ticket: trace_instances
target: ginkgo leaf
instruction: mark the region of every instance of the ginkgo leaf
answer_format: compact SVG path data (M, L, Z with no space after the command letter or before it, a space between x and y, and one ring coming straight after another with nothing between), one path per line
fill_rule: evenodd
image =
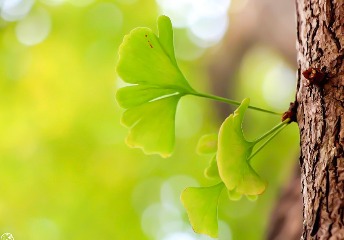
M180 97L170 97L158 101L148 102L126 110L123 114L122 119L123 124L131 128L126 141L129 146L142 148L144 152L150 154L157 153L164 157L168 157L173 150L175 135L175 126L174 121L175 117L176 107Z
M119 49L119 60L117 64L116 70L118 74L125 82L133 84L144 84L158 86L165 88L170 88L184 90L184 92L193 91L177 65L174 55L173 46L173 32L171 23L169 18L165 16L158 17L159 37L153 33L151 29L142 27L136 28L129 33L124 39Z
M193 228L196 233L206 234L212 237L216 238L218 235L218 200L222 191L224 185L222 182L218 184L210 187L191 187L187 188L183 191L181 196L181 200L186 210L191 224Z
M216 153L217 149L218 134L206 134L208 135L204 135L199 139L196 150L198 154L207 154Z
M242 128L242 123L245 111L247 110L249 103L249 99L244 99L239 107L224 121L219 130L217 158L217 162L220 176L227 188L227 189L243 195L255 195L263 193L266 187L266 183L254 170L251 166L248 160L252 152L252 150L256 142L250 142L245 139Z
M217 163L216 156L216 154L211 160L208 167L205 169L204 174L207 178L214 179L220 179Z
M126 82L133 85L122 88L117 91L116 98L120 106L126 109L122 117L122 123L130 129L127 139L128 145L141 148L147 153L157 153L164 157L169 156L173 151L175 135L175 116L177 105L181 97L194 91L189 84L181 72L177 64L174 53L172 24L169 18L164 15L158 18L159 37L154 34L149 28L137 28L132 31L124 39L119 50L119 59L116 69L118 75Z

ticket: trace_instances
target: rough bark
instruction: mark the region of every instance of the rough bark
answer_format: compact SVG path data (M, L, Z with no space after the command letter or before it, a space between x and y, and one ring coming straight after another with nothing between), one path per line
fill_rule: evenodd
M303 202L303 232L302 239L344 239L344 66L343 62L344 48L344 0L296 0L297 9L298 81L296 100L298 104L297 115L297 121L300 129L301 149L300 161ZM316 68L326 74L322 81L313 83L305 78L301 73L310 68Z

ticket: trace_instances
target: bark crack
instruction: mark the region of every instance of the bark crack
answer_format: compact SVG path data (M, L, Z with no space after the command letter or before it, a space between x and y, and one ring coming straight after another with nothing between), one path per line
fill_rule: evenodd
M329 14L327 14L329 21L327 28L328 29L331 36L337 47L338 52L341 48L341 46L339 38L336 34L336 33L333 28L334 28L335 18L336 14L335 13L335 5L334 0L328 0L329 10Z
M320 227L320 220L321 212L321 208L318 206L316 210L316 215L313 225L310 235L313 236L315 236L318 231ZM322 198L320 198L320 202L322 202Z

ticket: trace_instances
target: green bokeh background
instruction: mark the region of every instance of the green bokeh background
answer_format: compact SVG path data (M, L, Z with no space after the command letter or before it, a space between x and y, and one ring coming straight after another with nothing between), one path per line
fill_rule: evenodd
M52 6L37 1L30 11L47 11L51 20L51 32L43 42L32 46L27 46L19 42L16 36L16 26L20 21L8 22L0 20L0 233L11 232L16 240L31 240L146 239L173 240L210 239L193 233L179 199L180 192L187 186L208 185L213 183L203 177L203 171L211 157L197 155L194 151L198 138L204 134L216 132L221 122L212 102L188 97L182 100L178 110L176 151L171 158L163 159L158 156L145 156L140 150L128 148L124 142L127 131L120 123L121 110L115 102L115 90L121 83L115 72L118 48L124 35L136 26L146 26L156 30L156 19L160 12L154 0L123 1L95 1L85 6L78 6L68 3ZM232 203L223 195L220 206L220 239L264 239L269 215L283 183L287 180L298 153L297 126L290 126L253 160L254 167L270 183L267 191L255 203L244 199ZM234 99L250 97L253 105L269 108L258 89L266 75L277 62L283 62L282 58L265 46L257 46L246 57L236 77L237 82ZM214 48L208 48L200 58L189 61L180 61L180 66L193 86L206 92L210 92L207 68L209 57ZM246 117L245 128L248 138L257 136L279 122L279 118L250 111ZM181 39L185 38L182 30L177 30L176 35L179 40L175 47L181 51L187 49Z

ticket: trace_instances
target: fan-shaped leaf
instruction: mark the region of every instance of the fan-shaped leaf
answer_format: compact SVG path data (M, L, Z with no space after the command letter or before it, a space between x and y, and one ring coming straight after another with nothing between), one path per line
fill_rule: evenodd
M221 126L219 133L217 157L217 162L221 179L225 184L228 190L245 195L254 195L261 194L266 189L266 184L250 165L248 159L255 144L254 142L250 142L245 139L242 129L242 123L245 112L249 104L249 99L244 99L240 106L239 106L235 112L228 117Z
M216 153L217 149L218 134L206 134L208 135L204 135L199 139L196 150L198 154L207 154Z
M194 92L183 75L178 67L175 57L173 45L173 36L172 25L170 19L164 15L158 18L159 37L154 34L149 28L137 28L124 38L119 50L119 60L116 69L119 76L126 82L133 85L118 90L116 96L119 105L127 110L123 114L122 121L124 125L131 128L126 142L131 146L141 148L147 153L158 153L165 157L170 155L173 150L175 134L174 132L176 108L179 100L183 95Z
M217 217L218 213L218 200L224 186L222 182L216 185L209 187L190 187L184 190L181 196L182 202L188 214L189 220L195 232L199 233L206 234L214 238L218 236L218 221Z

